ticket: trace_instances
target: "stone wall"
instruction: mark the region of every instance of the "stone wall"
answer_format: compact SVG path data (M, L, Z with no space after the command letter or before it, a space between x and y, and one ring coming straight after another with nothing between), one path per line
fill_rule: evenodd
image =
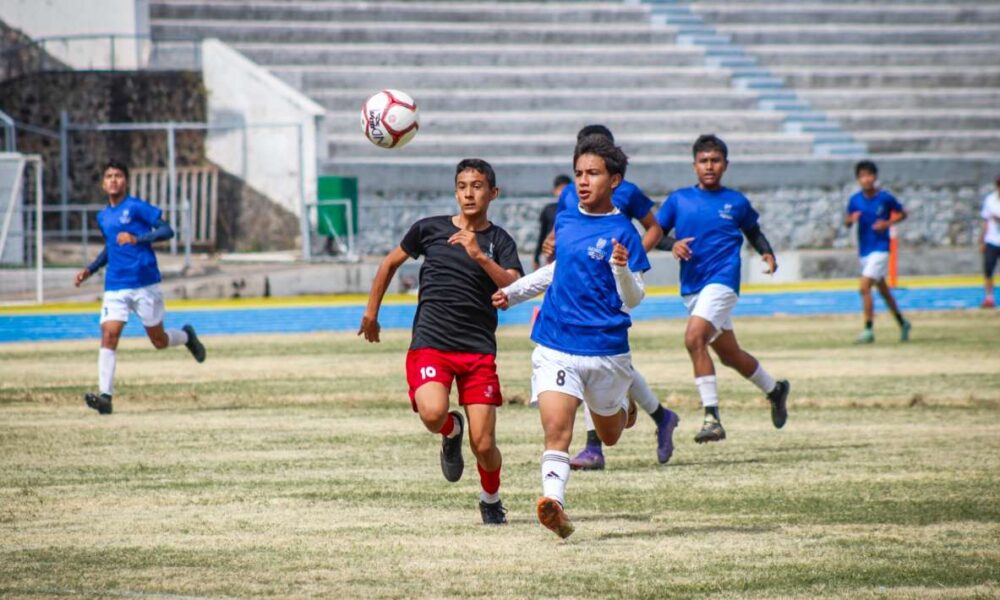
M204 122L206 115L206 94L200 75L194 72L171 71L159 72L110 72L69 71L38 73L0 82L0 106L18 121L58 132L60 111L66 110L72 123L125 123L175 121L184 122ZM101 165L111 157L122 160L133 167L166 167L168 153L165 132L77 132L69 134L69 195L71 203L99 203L104 201L99 186ZM18 147L21 152L42 154L45 164L45 194L49 204L59 200L59 141L36 134L19 132ZM204 133L199 131L176 133L177 166L204 165Z
M12 27L0 20L0 76L1 81L33 72L66 70L70 68L46 52L39 46L34 44L31 38L20 30Z
M219 210L216 248L220 250L243 252L250 252L270 250L291 250L299 247L300 227L298 218L235 176L219 169Z

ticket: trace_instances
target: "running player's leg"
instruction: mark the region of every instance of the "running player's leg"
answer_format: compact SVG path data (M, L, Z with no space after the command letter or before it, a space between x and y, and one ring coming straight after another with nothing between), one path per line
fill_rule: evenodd
M719 411L719 402L714 364L708 351L709 344L716 331L714 325L709 321L699 316L689 317L685 334L685 345L692 362L696 386L703 406L705 415L702 428L694 438L697 443L725 440L725 432L722 427Z
M586 443L583 449L575 456L571 460L570 465L573 470L601 470L605 468L605 458L603 454L602 442L595 429L591 413L586 404L584 404L583 409L584 421L586 429Z
M771 405L772 420L775 427L782 428L787 418L786 402L790 386L787 380L776 381L764 368L757 359L740 347L732 329L724 329L720 335L711 342L711 346L724 365L735 370L761 390L767 397Z
M584 385L584 402L590 409L596 432L604 444L611 446L617 443L625 428L630 426L634 420L635 403L628 397L628 391L633 382L634 373L628 353L620 355L587 357L579 357L580 375Z
M648 414L656 425L657 443L657 458L660 463L668 462L673 452L672 434L679 422L679 416L662 405L642 374L634 366L632 371L633 379L628 391L628 397Z
M874 312L874 301L871 291L874 283L873 279L862 275L859 286L859 292L862 298L864 321L864 329L856 339L856 343L872 343L874 340L873 326Z
M442 472L447 480L454 482L460 479L464 470L464 460L461 453L462 434L464 430L464 419L459 411L449 411L449 398L451 386L455 373L445 353L427 348L408 351L406 362L407 378L412 409L417 412L427 430L442 435L442 446L440 457Z
M911 324L904 318L887 282L884 278L878 281L876 285L879 292L900 328L901 332L901 341L908 341Z
M156 349L163 349L183 345L189 350L198 362L203 362L205 358L205 351L192 326L186 325L181 329L165 329L163 325L165 314L165 307L163 297L157 284L136 290L134 307L135 311L142 321L151 342Z
M98 365L98 394L85 393L84 399L87 406L96 410L101 414L112 414L112 397L114 393L114 380L117 358L116 352L122 332L129 318L132 306L129 290L115 290L106 292L103 301L100 320L101 336Z
M496 444L496 407L502 404L502 396L496 370L495 356L488 354L462 354L462 368L457 380L460 404L464 406L468 422L470 447L476 458L481 487L479 507L484 524L493 525L506 523L506 511L501 502L499 491L501 480L502 454Z
M569 394L555 391L545 391L538 394L539 411L544 433L544 450L541 461L542 497L538 500L536 508L539 520L544 526L564 539L573 533L574 528L563 509L565 505L565 492L570 473L569 456L568 452L572 436L573 421L580 399Z

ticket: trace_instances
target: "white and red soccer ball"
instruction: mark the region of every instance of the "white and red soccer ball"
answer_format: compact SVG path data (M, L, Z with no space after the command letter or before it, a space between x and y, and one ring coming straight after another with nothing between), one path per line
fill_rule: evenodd
M361 112L361 123L365 136L374 144L380 147L389 149L400 148L411 140L419 130L419 118L416 104L412 97L405 93L397 90L385 89L374 94L364 102Z

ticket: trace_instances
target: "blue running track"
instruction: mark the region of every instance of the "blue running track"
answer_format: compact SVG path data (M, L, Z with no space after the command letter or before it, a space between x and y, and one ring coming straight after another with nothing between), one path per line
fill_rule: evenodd
M321 331L356 331L364 310L362 305L347 305L292 307L170 310L168 303L167 327L176 327L190 322L201 335L268 333L295 333ZM809 291L803 292L750 293L742 295L734 313L738 316L805 315L860 313L860 300L856 291ZM63 313L16 315L0 315L0 342L15 342L99 338L99 315L96 309L93 313ZM902 311L964 309L977 307L983 294L980 287L898 289L894 292ZM686 312L679 296L650 296L632 313L635 320L643 320L686 317ZM416 304L387 304L382 307L379 320L383 328L410 328ZM533 308L539 302L532 302L501 313L500 325L529 324ZM142 336L146 334L134 315L123 334L127 336ZM878 311L885 311L879 297L876 306Z

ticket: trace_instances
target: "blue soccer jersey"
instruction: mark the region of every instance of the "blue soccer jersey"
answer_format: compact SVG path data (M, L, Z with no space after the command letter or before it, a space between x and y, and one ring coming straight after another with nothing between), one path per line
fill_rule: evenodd
M888 229L877 231L872 227L877 220L889 220L892 212L903 212L903 207L893 195L883 190L879 190L873 197L869 198L860 190L850 198L846 211L847 215L859 211L861 216L857 222L859 256L863 257L873 252L888 252L890 243L890 233Z
M108 260L105 276L105 289L109 291L138 288L158 283L161 279L155 254L150 243L143 243L119 245L117 239L119 233L126 232L137 237L151 231L154 224L162 218L162 210L140 199L132 196L127 196L116 206L108 205L98 213L97 220L105 239Z
M642 220L652 209L654 204L636 185L624 179L619 186L613 191L612 200L613 205L623 214L630 219ZM560 195L558 203L557 213L570 209L578 210L579 200L575 185L566 185Z
M708 284L716 283L724 285L740 293L741 250L744 232L758 224L758 215L746 197L740 192L726 188L711 192L695 186L677 190L671 193L660 208L657 219L665 234L674 229L676 239L694 238L689 243L691 258L680 263L681 295L698 293Z
M618 212L606 215L589 215L576 208L557 214L555 228L557 243L554 278L546 293L541 311L532 331L532 340L543 346L569 354L585 356L610 356L629 352L628 329L632 323L629 315L622 311L623 302L618 293L610 263L614 239L625 246L629 253L628 266L632 272L647 271L650 265L639 236L629 218Z

